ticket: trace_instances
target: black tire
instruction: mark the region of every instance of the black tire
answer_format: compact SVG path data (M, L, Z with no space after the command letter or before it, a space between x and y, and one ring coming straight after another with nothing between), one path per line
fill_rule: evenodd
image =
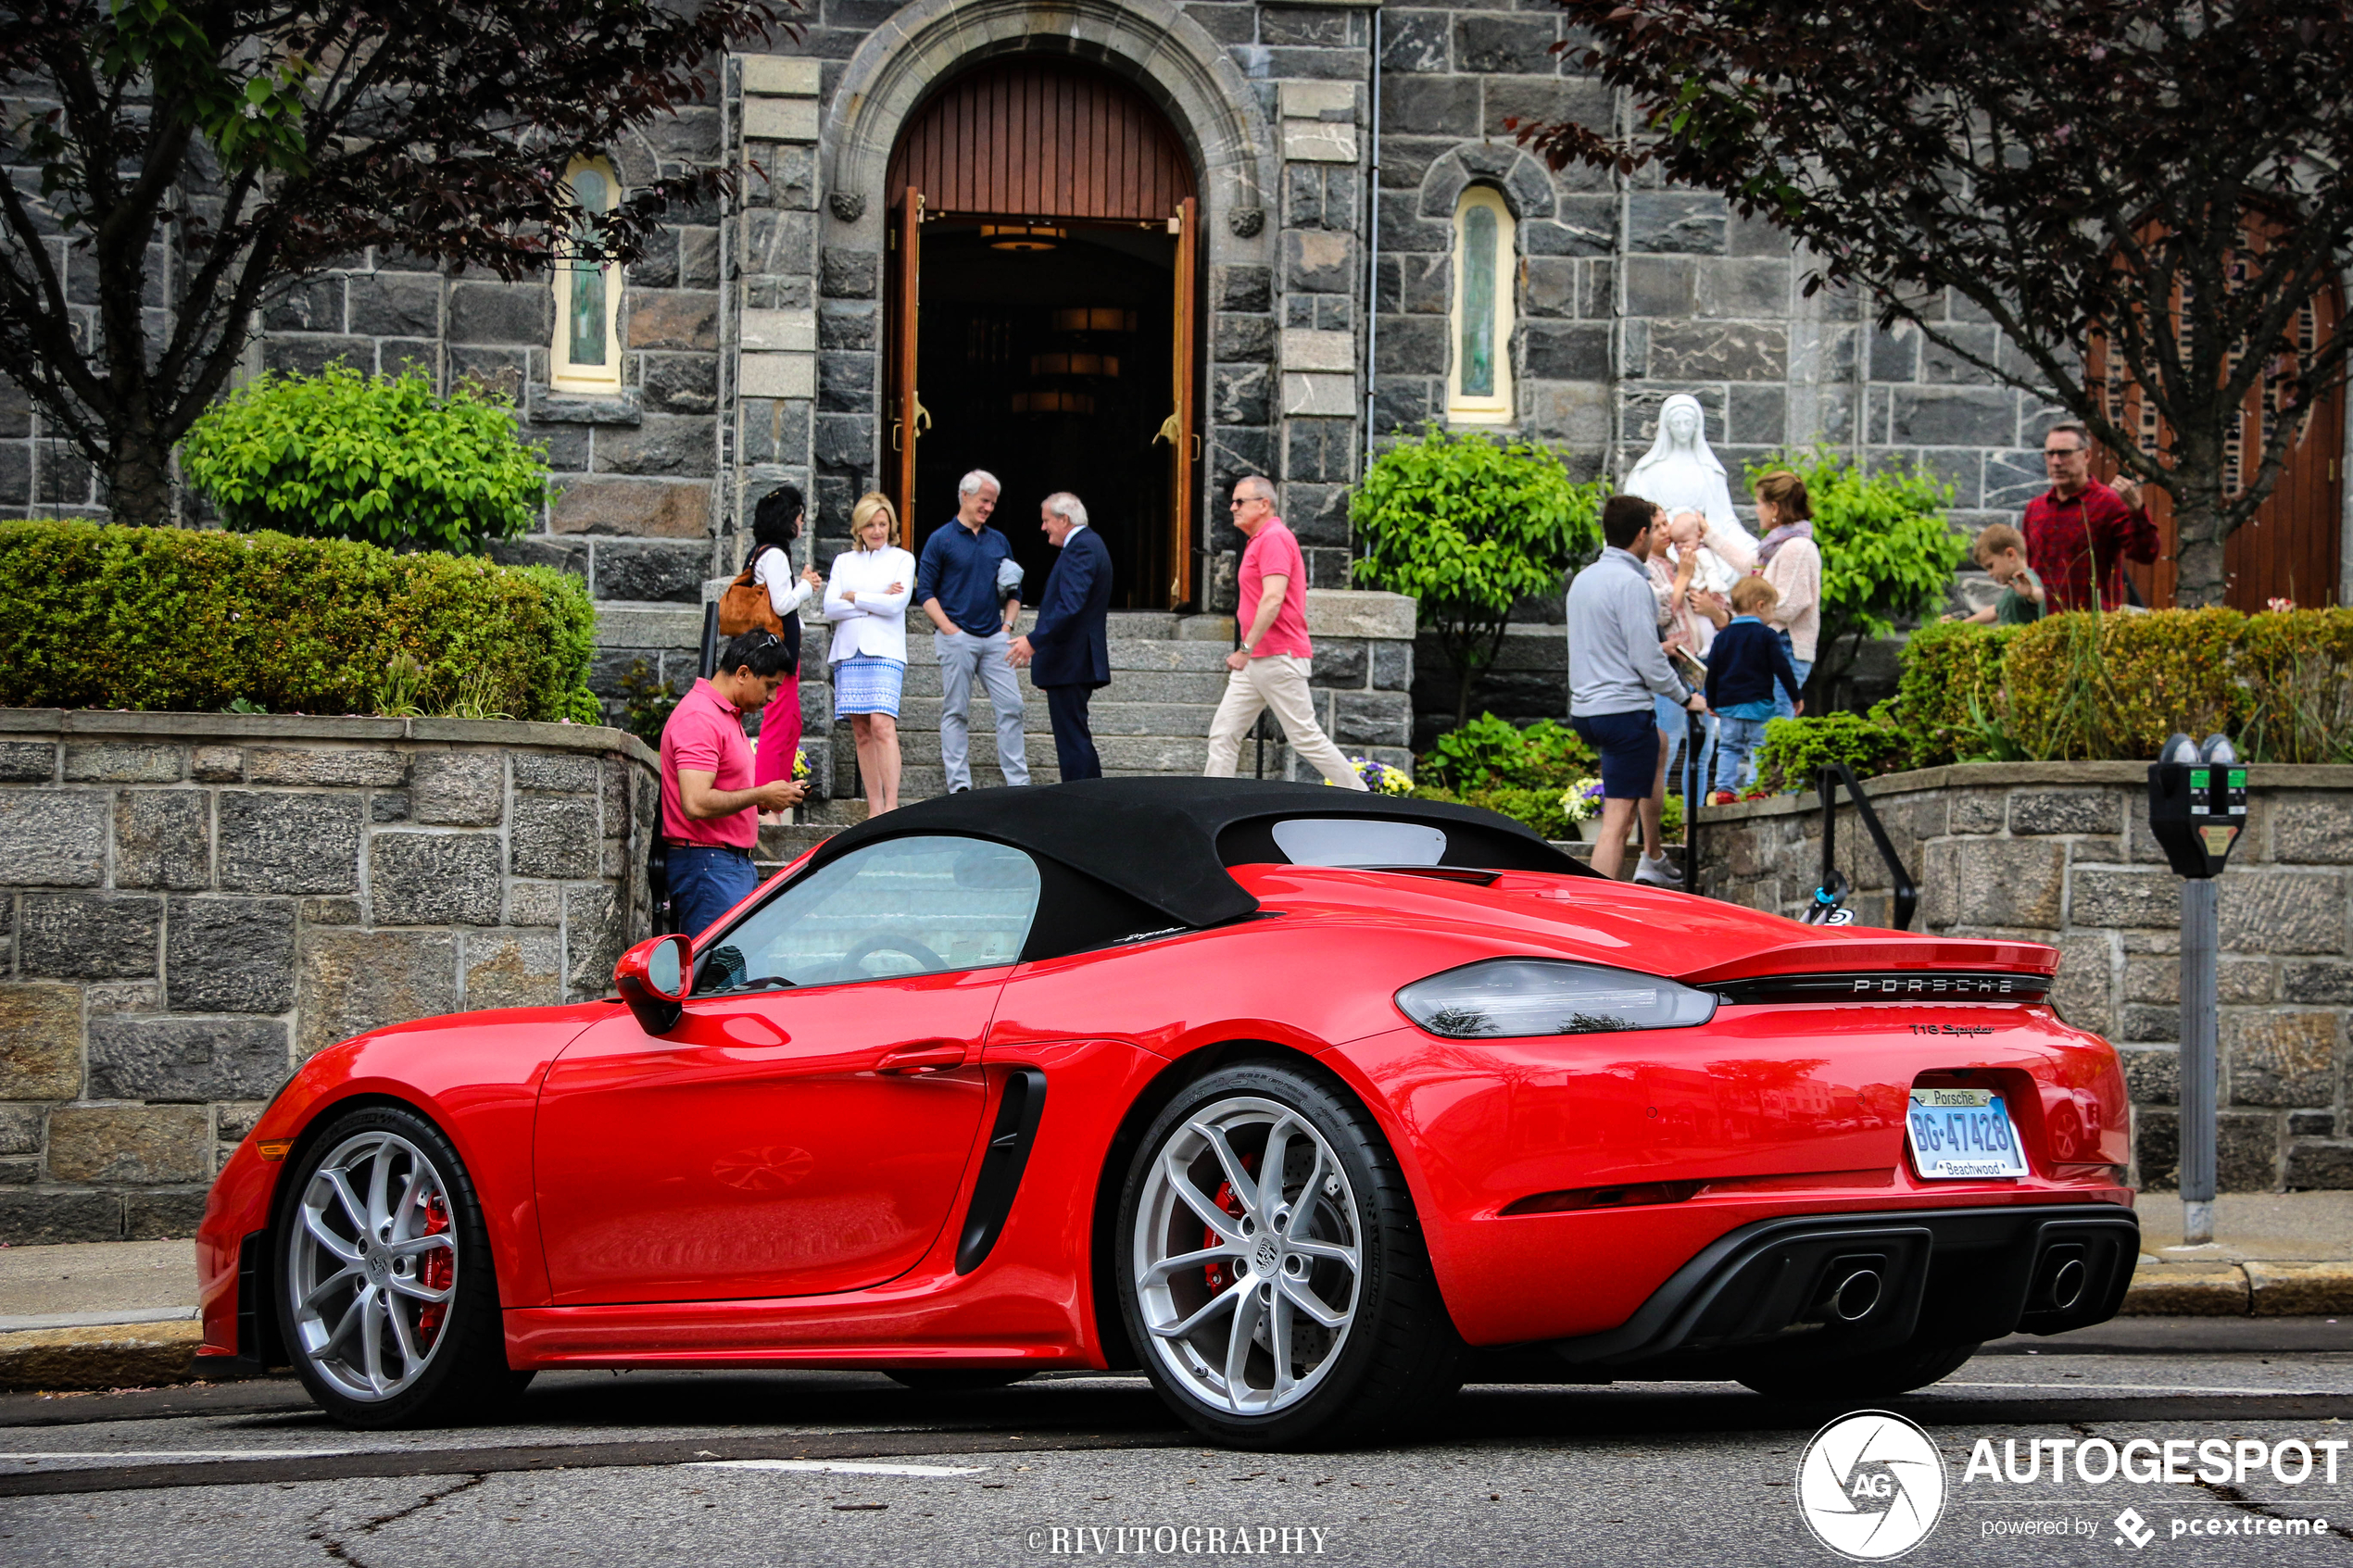
M1412 1201L1395 1158L1370 1115L1339 1085L1313 1069L1261 1060L1219 1068L1181 1090L1147 1128L1123 1185L1112 1261L1129 1337L1162 1399L1187 1424L1217 1443L1253 1450L1378 1439L1408 1419L1421 1422L1461 1385L1468 1356L1438 1289ZM1229 1267L1166 1269L1191 1235L1216 1237L1196 1205L1180 1210L1172 1180L1154 1178L1165 1155L1193 1170L1216 1158L1215 1148L1191 1130L1244 1104L1282 1108L1262 1133L1256 1156L1263 1163L1282 1128L1284 1180L1264 1204L1273 1228L1256 1230ZM1188 1319L1204 1322L1214 1350L1215 1311L1227 1314L1225 1368L1235 1367L1235 1339L1246 1310L1257 1324L1239 1347L1242 1392L1236 1396L1192 1338L1154 1336L1139 1278L1156 1261L1166 1271L1152 1289L1151 1314L1165 1329ZM1303 1244L1340 1252L1353 1245L1358 1264L1344 1327L1321 1326L1296 1303L1307 1290L1327 1311L1335 1310L1346 1264L1290 1254ZM1338 1182L1300 1156L1298 1125L1322 1141L1310 1154L1337 1162ZM1288 1321L1293 1352L1277 1374L1272 1356L1276 1323ZM1232 1224L1238 1235L1260 1205L1235 1196ZM1264 1411L1239 1408L1257 1397L1252 1369L1263 1368L1268 1383ZM1237 1121L1228 1151L1249 1141L1249 1124ZM1281 1375L1293 1379L1290 1395L1279 1394Z
M376 1104L339 1116L311 1139L300 1162L287 1173L271 1234L272 1287L286 1352L309 1394L331 1417L346 1426L371 1429L459 1424L498 1414L533 1375L509 1367L491 1252L480 1202L457 1151L429 1120L403 1107ZM362 1262L339 1268L307 1221L308 1196L319 1187L322 1220L338 1238L354 1245L365 1230L320 1173L331 1162L363 1209L371 1209L371 1192L352 1185L347 1172L362 1171L371 1181L376 1169L372 1148L386 1160L384 1209L399 1210L377 1246L354 1246ZM398 1357L407 1376L375 1393L353 1386L370 1376L365 1365L371 1321L380 1365ZM400 1281L449 1292L437 1315L397 1291ZM369 1285L386 1307L405 1313L399 1325L369 1315L359 1297ZM312 1329L296 1291L325 1287L324 1298L311 1309ZM447 1286L434 1286L436 1258L446 1250L452 1279ZM399 1248L427 1245L439 1235L451 1237L448 1247L396 1257ZM335 1336L314 1345L333 1317ZM349 1277L349 1297L343 1286L319 1273ZM395 1180L402 1181L401 1197L389 1196Z
M1946 1377L1965 1364L1981 1348L1976 1342L1958 1346L1905 1347L1831 1363L1792 1367L1755 1368L1738 1374L1739 1383L1768 1398L1811 1402L1852 1403L1891 1397L1921 1388Z
M1026 1372L998 1371L987 1369L887 1369L886 1375L908 1388L921 1393L956 1393L987 1391L1009 1386L1033 1374Z

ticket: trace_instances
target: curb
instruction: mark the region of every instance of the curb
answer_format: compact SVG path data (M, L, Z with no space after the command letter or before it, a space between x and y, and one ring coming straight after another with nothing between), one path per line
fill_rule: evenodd
M31 1329L0 1333L0 1391L84 1390L159 1386L191 1381L198 1375L194 1358L204 1334L200 1322L182 1321ZM2353 1262L2167 1262L2144 1261L2129 1287L2119 1316L2259 1317L2353 1315Z
M2249 1316L2256 1317L2353 1315L2353 1264L2339 1262L2185 1262L2154 1261L2144 1259L2129 1287L2119 1316Z
M148 1386L186 1382L196 1376L193 1360L204 1335L201 1323L185 1321L25 1330L0 1334L0 1391L82 1390Z

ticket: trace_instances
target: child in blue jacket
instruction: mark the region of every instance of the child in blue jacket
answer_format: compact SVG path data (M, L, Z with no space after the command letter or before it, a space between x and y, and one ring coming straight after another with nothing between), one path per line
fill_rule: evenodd
M1777 634L1758 618L1778 602L1778 591L1761 576L1750 575L1734 583L1730 596L1733 618L1716 637L1709 652L1705 693L1709 707L1722 721L1717 753L1713 801L1723 804L1735 798L1751 771L1754 754L1763 742L1767 721L1773 716L1772 685L1778 680L1801 715L1804 709L1794 671Z

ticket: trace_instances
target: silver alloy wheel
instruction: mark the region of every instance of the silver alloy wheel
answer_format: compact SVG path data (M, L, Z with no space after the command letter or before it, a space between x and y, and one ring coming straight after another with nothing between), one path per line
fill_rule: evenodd
M1335 1364L1353 1324L1361 1287L1362 1261L1353 1189L1327 1141L1296 1110L1270 1098L1234 1096L1203 1107L1170 1131L1152 1160L1138 1208L1130 1261L1139 1310L1160 1363L1193 1397L1217 1411L1256 1416L1282 1411L1308 1397Z
M355 1400L379 1402L408 1389L427 1368L446 1336L459 1262L447 1183L430 1158L414 1144L392 1132L369 1131L347 1139L332 1151L311 1175L294 1217L287 1255L288 1297L296 1347L312 1370L341 1394Z

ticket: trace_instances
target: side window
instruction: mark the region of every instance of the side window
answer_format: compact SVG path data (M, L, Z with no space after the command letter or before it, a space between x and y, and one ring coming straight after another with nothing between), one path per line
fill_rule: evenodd
M1509 422L1514 408L1509 356L1516 270L1514 220L1499 192L1489 186L1472 185L1464 191L1457 207L1453 257L1453 351L1449 380L1448 416L1458 422Z
M555 265L556 322L551 356L551 383L566 390L618 394L622 386L621 355L616 332L623 271L618 264L560 257ZM610 164L601 159L575 161L566 177L581 207L591 213L608 212L615 207L620 190Z
M1039 901L1040 879L1037 865L1020 850L982 840L948 836L923 836L886 841L864 847L804 876L755 910L707 949L700 962L694 994L824 985L1009 965L1018 960Z

